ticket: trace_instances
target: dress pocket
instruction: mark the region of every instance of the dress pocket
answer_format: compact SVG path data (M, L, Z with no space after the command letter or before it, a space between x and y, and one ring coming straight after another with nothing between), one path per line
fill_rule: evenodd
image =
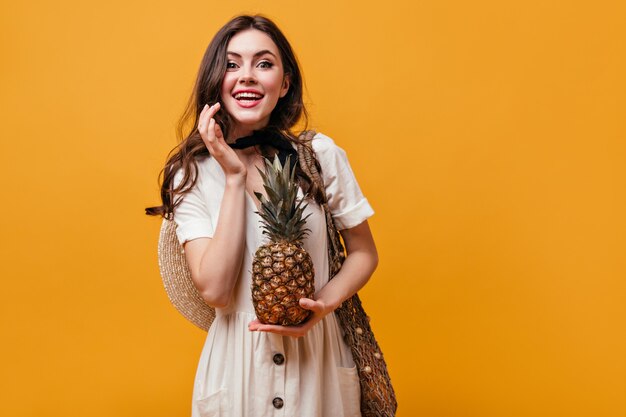
M342 400L344 414L343 415L347 417L361 417L360 408L360 383L357 371L356 366L352 367L339 367L337 368L339 380L339 384Z
M196 408L197 414L200 417L228 417L229 405L227 395L228 391L224 388L219 390L195 401L194 407Z

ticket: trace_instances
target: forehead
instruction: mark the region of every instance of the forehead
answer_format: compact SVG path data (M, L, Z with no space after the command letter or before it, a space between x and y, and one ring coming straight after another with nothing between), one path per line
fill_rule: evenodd
M252 56L257 52L263 50L268 50L278 56L279 56L279 52L277 46L269 36L263 32L256 29L247 29L236 34L231 38L227 46L227 52L232 52L244 56L248 55Z

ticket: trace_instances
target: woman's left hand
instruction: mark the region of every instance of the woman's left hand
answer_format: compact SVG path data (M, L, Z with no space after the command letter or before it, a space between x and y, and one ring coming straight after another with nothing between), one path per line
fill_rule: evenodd
M298 338L303 336L316 324L325 316L333 310L323 302L318 300L314 300L307 298L301 298L299 301L300 306L305 309L313 311L308 320L302 324L293 326L288 326L264 324L257 319L249 323L249 331L259 331L270 332L285 336L289 336Z

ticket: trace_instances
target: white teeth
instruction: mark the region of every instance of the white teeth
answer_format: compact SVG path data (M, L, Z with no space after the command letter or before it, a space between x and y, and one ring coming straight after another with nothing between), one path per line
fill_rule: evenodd
M259 99L263 97L262 95L255 93L247 92L243 92L241 93L237 93L234 97L236 98L234 99L248 98Z

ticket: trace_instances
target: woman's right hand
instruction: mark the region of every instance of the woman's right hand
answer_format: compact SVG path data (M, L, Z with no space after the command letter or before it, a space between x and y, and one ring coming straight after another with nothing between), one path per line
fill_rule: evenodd
M208 150L220 165L224 172L226 177L236 177L245 178L247 174L246 168L236 153L226 142L220 127L213 117L221 107L220 103L218 102L211 106L205 105L199 117L198 126L198 130Z

